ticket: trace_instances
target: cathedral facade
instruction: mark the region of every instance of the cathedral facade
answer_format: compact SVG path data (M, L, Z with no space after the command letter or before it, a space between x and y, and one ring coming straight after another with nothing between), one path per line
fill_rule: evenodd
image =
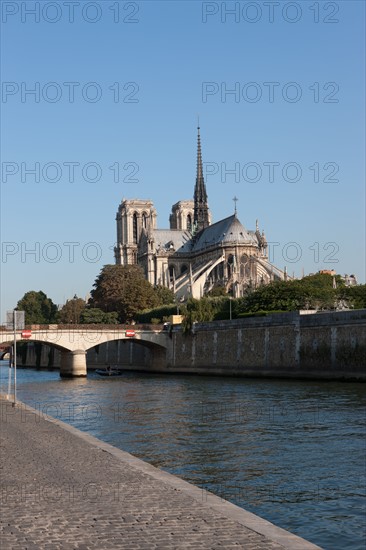
M203 172L200 132L198 127L197 148L197 169L193 200L180 200L172 206L169 229L158 229L156 221L157 215L152 200L123 199L118 209L116 218L117 226L117 244L115 248L115 263L122 265L137 264L141 266L148 281L154 285L162 285L172 289L178 300L184 301L190 297L199 298L218 286L223 287L235 297L241 297L248 286L254 288L260 285L267 284L273 280L285 279L287 275L269 262L267 252L267 242L264 232L260 232L257 221L255 230L247 230L238 219L236 208L234 214L224 219L212 224Z

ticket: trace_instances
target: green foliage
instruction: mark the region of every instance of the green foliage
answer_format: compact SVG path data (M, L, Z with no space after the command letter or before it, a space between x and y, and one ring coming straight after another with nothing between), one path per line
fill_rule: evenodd
M94 288L91 293L91 298L89 302L92 307L101 309L105 312L117 312L119 317L120 322L124 322L129 321L135 318L138 312L159 305L159 300L152 285L144 278L142 270L136 265L120 266L122 265L105 265L101 271L94 284Z
M174 294L172 290L166 287L159 285L155 287L154 288L154 289L158 302L159 305L164 306L162 305L167 305L174 304L175 299Z
M151 318L150 323L156 325L161 323L161 319L159 318L153 318L155 317Z
M118 324L119 320L118 319L118 312L110 312L104 313L101 309L97 308L85 308L80 315L80 324Z
M58 312L57 306L53 302L46 294L41 291L30 291L24 294L22 299L18 301L16 310L25 311L25 324L48 324L57 322Z
M214 286L214 288L206 295L212 297L216 297L227 296L228 294L225 287L223 286L217 285L219 286Z
M258 311L256 312L246 312L238 313L237 317L239 318L258 317L263 317L269 315L281 313L285 313L282 311Z
M104 323L107 324L118 324L119 322L119 316L117 312L109 312L104 314Z
M209 322L215 320L223 320L236 319L238 316L240 311L241 299L233 299L226 296L211 297L207 296L198 300L190 298L187 303L183 308L181 312L184 315L183 328L185 332L189 332L192 328L194 322Z
M297 310L300 306L300 302L304 302L306 298L302 294L297 287L291 286L291 283L283 282L273 282L275 283L260 287L255 291L243 298L241 309L242 312L253 312L267 310L279 310L284 311Z
M274 282L268 285L262 286L242 299L241 312L272 311L293 311L301 309L334 309L337 302L339 289L333 289L333 276L326 274L317 274L312 276L307 276L300 280Z
M317 274L312 276L307 276L300 280L274 282L268 285L263 285L256 290L248 292L243 298L234 299L230 301L228 297L205 297L200 300L190 299L180 312L184 315L183 328L185 332L191 332L194 322L208 322L214 320L226 320L230 318L230 303L232 319L254 316L261 316L303 309L309 309L328 310L335 309L340 305L350 304L352 308L366 308L366 285L361 285L350 287L345 287L342 279L336 275L336 288L333 288L333 277L328 274Z
M211 321L213 320L217 311L217 307L215 307L215 302L206 297L204 297L199 300L196 300L192 298L188 300L186 307L188 315L191 314L194 321L198 322Z
M189 332L192 328L194 322L208 322L214 320L215 316L217 319L218 312L222 309L223 301L222 299L212 299L208 297L204 297L199 300L190 298L182 310L182 314L184 315L183 326L184 332Z
M153 318L161 319L165 319L177 313L177 307L174 303L174 305L167 305L143 311L139 313L135 316L135 320L140 323L152 323Z
M357 285L349 287L345 287L339 291L339 298L346 301L350 307L357 309L361 309L366 308L366 284L361 285Z
M59 313L59 322L67 324L76 324L80 323L81 312L82 313L86 306L86 301L76 296L72 300L67 300L65 304L61 309Z
M235 319L238 317L240 310L240 306L241 300L225 297L218 300L217 298L214 302L216 310L215 317L214 315L214 320L226 320Z

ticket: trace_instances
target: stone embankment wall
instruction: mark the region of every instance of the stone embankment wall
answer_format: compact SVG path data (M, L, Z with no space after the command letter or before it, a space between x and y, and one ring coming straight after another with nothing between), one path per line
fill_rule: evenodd
M87 354L87 365L89 369L104 367L109 364L117 365L129 370L145 370L151 372L211 374L244 376L309 379L350 380L366 381L366 310L353 311L302 315L296 312L280 314L264 317L254 317L238 320L196 324L192 334L184 334L180 327L174 327L171 336L171 345L167 353L166 362L152 361L155 352L134 341L112 341L89 350ZM44 345L40 349L30 343L26 356L18 355L18 365L49 367L60 367L60 353L57 349Z
M253 317L239 320L201 324L196 324L192 334L186 335L180 330L174 330L172 336L173 340L172 355L168 361L171 371L229 375L306 378L341 380L366 380L366 310L301 315L298 313L278 314L266 317Z

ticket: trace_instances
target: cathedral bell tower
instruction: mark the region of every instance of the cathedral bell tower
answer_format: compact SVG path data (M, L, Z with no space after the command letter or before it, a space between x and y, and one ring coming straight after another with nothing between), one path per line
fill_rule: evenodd
M195 233L197 233L210 225L210 216L207 199L208 199L203 175L202 158L200 136L200 128L198 125L197 150L197 172L194 193L194 213L193 228Z
M129 265L138 263L138 248L142 232L148 232L156 228L156 213L152 200L147 200L133 199L129 200L123 199L120 205L116 216L117 230L117 243L114 250L115 256L115 261L117 265Z

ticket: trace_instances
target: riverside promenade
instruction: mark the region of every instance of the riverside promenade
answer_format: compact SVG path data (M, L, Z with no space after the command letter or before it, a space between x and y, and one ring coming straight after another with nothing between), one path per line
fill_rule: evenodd
M0 428L1 448L0 479L1 483L0 550L17 549L76 549L80 550L97 549L195 549L294 550L314 550L318 547L232 504L66 424L46 416L21 403L13 407L11 402L0 396L1 417Z

